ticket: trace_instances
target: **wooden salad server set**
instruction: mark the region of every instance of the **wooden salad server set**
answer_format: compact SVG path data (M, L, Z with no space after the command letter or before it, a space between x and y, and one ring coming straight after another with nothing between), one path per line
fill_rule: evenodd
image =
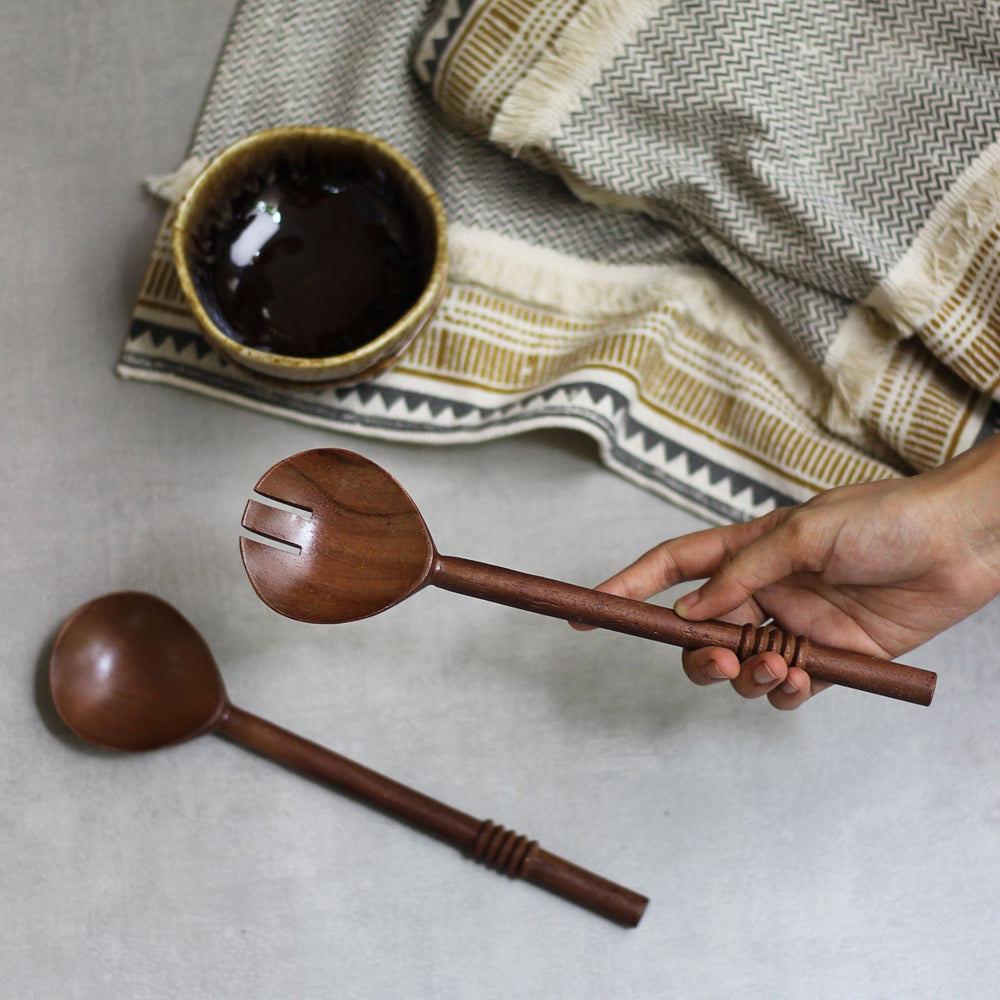
M327 448L302 452L274 465L258 482L254 491L262 498L296 508L295 513L252 498L246 505L242 525L261 539L242 537L240 543L244 565L255 591L267 605L287 617L312 623L342 623L380 613L429 585L521 609L685 647L721 646L733 650L740 659L765 650L776 650L789 665L802 668L816 679L923 705L930 705L937 677L933 672L812 642L772 626L738 625L721 621L688 622L667 608L487 564L440 554L417 507L403 487L381 467L354 452ZM272 540L292 548L278 549Z
M399 483L372 461L349 451L327 448L302 452L275 465L260 479L242 517L249 535L239 539L244 565L255 591L266 604L289 618L316 623L350 622L380 613L428 585L526 610L686 647L726 646L742 658L763 650L774 650L818 679L924 705L932 701L935 673L814 643L771 626L734 625L723 621L688 622L669 609L487 564L439 554L415 504ZM152 750L209 733L217 733L328 784L455 847L501 873L527 880L625 926L637 926L648 899L541 849L536 842L485 819L481 821L236 707L229 701L211 651L195 628L169 604L149 594L122 592L88 602L67 619L54 643L49 664L49 687L58 713L76 735L99 746L120 751Z

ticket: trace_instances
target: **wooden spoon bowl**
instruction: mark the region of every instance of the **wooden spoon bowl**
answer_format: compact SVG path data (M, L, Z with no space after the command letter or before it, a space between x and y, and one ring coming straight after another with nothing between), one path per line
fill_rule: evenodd
M150 595L120 592L86 603L71 615L58 633L50 660L49 681L54 704L66 725L82 739L108 750L145 751L185 741L217 728L228 705L223 683L212 654L200 634L170 605Z

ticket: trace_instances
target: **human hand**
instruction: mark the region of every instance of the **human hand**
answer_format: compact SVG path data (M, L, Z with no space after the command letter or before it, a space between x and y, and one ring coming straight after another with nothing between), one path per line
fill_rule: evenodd
M938 469L910 478L836 488L798 506L782 508L751 522L704 530L663 542L599 586L600 590L640 600L681 582L708 578L704 584L675 602L676 613L693 620L712 618L759 625L770 618L783 629L820 642L890 659L920 644L980 608L1000 592L1000 436ZM703 685L727 679L744 698L766 695L775 707L791 710L825 686L772 652L753 655L741 664L731 650L713 647L685 651L682 664L690 680Z

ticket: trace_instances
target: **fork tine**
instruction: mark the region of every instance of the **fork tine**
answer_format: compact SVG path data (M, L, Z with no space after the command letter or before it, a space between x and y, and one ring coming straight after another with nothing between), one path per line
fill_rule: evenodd
M323 487L318 486L310 468L301 468L295 460L299 456L293 456L293 459L277 463L261 477L254 488L254 492L260 496L293 506L302 508L307 511L311 511L318 499L322 498L324 491Z
M242 526L251 532L272 540L285 543L301 549L310 539L313 528L310 519L250 498L247 503L242 518Z
M277 548L268 542L242 535L239 540L241 556L253 589L264 603L278 613L296 620L317 623L328 623L329 619L321 604L317 610L311 601L308 589L290 588L286 586L286 580L298 572L297 566L303 558L301 553Z

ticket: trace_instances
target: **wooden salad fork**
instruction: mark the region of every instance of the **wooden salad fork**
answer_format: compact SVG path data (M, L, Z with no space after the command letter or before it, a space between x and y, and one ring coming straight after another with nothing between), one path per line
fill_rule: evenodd
M427 585L537 613L689 648L720 646L733 650L740 659L769 649L778 652L790 666L801 667L815 679L923 705L930 705L936 682L936 673L867 655L814 643L773 626L739 625L721 621L687 621L667 608L488 564L440 554L417 507L403 487L386 471L361 455L345 450L326 448L301 452L274 465L259 481L254 490L262 499L249 499L241 523L259 538L240 537L241 554L249 579L260 598L273 609L290 618L312 623L342 623L381 613ZM277 502L295 510L278 508L264 500Z

